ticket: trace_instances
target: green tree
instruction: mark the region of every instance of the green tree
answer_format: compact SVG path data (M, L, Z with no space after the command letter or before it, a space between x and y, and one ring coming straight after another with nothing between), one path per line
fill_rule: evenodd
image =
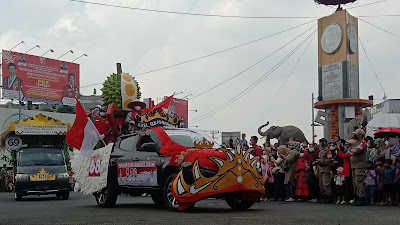
M121 74L117 74L113 73L104 81L103 86L101 89L102 93L101 96L104 102L104 105L113 104L119 107L120 108L122 108L121 86ZM136 81L137 85L137 97L139 100L141 96L140 87L137 81L133 78Z

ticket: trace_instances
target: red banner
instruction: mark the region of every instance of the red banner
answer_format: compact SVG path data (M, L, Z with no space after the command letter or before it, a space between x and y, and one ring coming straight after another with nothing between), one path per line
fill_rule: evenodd
M20 96L23 101L47 102L54 104L58 104L75 105L75 98L79 98L79 64L72 63L31 55L4 50L2 52L3 98L14 99L19 99ZM19 96L18 90L21 86L21 95Z
M178 117L180 120L179 128L188 128L188 100L183 99L173 98L171 103L170 106L172 106L174 112Z

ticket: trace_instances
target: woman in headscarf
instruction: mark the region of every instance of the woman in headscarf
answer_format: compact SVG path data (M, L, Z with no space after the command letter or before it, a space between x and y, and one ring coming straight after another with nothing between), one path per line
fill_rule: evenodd
M269 154L270 160L274 163L274 167L272 170L274 181L275 190L276 198L278 201L282 201L285 197L284 184L285 175L285 171L281 167L284 162L284 160L281 156L281 155L285 155L287 156L289 152L289 149L284 146L279 146L277 149L279 153L279 157L275 156L271 153Z
M307 200L307 199L309 195L308 185L306 183L306 162L305 153L302 151L305 151L305 149L300 151L299 158L297 159L296 170L295 179L296 177L297 183L295 193L296 196L299 197L299 201L303 200Z
M385 150L385 151L380 154L380 156L384 156L386 160L387 159L394 159L396 154L400 152L400 144L397 138L395 138L391 137L389 140L389 148Z

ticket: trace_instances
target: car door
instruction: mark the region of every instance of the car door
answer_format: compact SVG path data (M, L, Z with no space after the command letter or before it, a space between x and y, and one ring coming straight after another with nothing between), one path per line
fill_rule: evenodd
M132 187L157 187L160 182L160 177L162 168L161 166L166 158L157 153L159 149L160 145L155 134L153 130L149 129L146 132L146 142L141 144L137 148L136 144L139 138L138 135L134 136L130 140L122 141L119 148L129 148L131 153L129 158L124 158L118 161L118 169L119 173L118 175L120 184Z

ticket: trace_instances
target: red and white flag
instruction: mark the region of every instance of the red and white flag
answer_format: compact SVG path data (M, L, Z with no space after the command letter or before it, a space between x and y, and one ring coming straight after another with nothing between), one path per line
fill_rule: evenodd
M169 108L170 106L174 95L171 95L163 100L163 101L156 105L150 108L143 109L142 112L148 112L153 111L157 109L161 110L160 111L160 112L164 112L166 114L173 114Z
M98 141L103 139L104 135L100 135L98 131L82 106L79 101L77 101L75 111L76 117L73 125L67 135L65 141L71 146L81 151L81 153L85 155L90 156L92 152Z

